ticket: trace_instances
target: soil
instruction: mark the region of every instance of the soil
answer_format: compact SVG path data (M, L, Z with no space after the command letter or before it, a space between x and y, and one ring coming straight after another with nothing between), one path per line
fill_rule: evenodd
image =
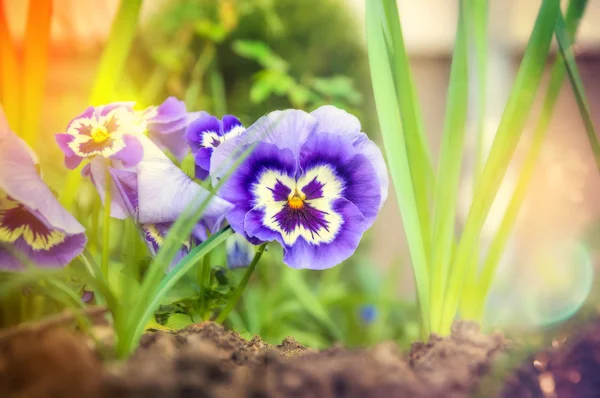
M529 356L525 362L506 380L502 398L595 398L600 397L600 321L596 320L572 336L553 340L551 348Z
M177 333L153 332L144 335L136 353L125 363L103 364L90 340L60 328L27 329L0 339L0 396L11 398L74 398L89 397L142 398L163 397L234 398L304 397L331 398L373 397L378 398L469 397L496 358L501 357L507 346L507 341L499 334L483 335L476 324L465 322L456 323L449 338L432 337L428 343L415 343L407 355L403 355L392 341L368 349L352 350L336 347L321 352L306 348L291 338L285 339L279 346L270 346L257 337L248 341L216 324L207 322L189 327Z

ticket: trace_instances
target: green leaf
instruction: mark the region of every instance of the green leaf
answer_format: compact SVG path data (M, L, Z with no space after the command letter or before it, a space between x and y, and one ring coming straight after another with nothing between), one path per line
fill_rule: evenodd
M484 262L477 287L477 296L472 300L478 304L473 310L473 319L478 320L483 320L485 305L485 299L490 291L496 270L516 221L523 202L537 162L560 90L563 84L566 71L562 57L560 53L552 68L549 86L547 90L541 113L533 136L531 145L525 157L513 195L497 232L491 244ZM570 0L566 15L566 25L568 34L571 38L575 37L578 27L585 10L587 0Z
M431 332L440 333L440 320L445 286L447 279L452 253L452 247L454 240L455 217L463 152L463 148L469 102L468 67L468 42L467 27L465 19L465 8L463 1L459 1L459 13L456 36L452 61L444 127L438 174L437 184L434 208L433 248L431 282Z
M512 90L503 114L488 158L479 180L468 216L453 261L448 280L442 314L441 333L448 333L456 314L464 281L470 272L477 272L477 262L473 255L478 247L482 228L521 135L523 128L528 117L543 74L556 20L560 10L559 0L544 0L541 6Z
M307 312L324 326L333 338L340 340L341 338L341 332L338 327L328 314L327 310L308 286L301 272L297 270L286 270L283 276L283 282L287 289L292 293Z
M586 130L586 131L598 170L600 171L600 146L591 115L590 107L586 98L584 87L575 59L575 57L565 22L561 13L556 24L556 35L559 46L567 71L568 75Z
M194 322L189 315L184 314L180 313L174 313L169 316L165 324L166 327L173 330L179 330L191 325L195 323Z
M264 68L277 70L283 72L287 71L288 67L287 62L271 50L268 45L260 41L242 40L236 40L232 46L233 51L239 56L257 61Z
M142 0L122 0L119 7L115 18L113 21L110 33L101 57L100 63L90 98L91 105L99 105L108 102L112 99L115 89L124 70L127 58L134 39L142 4Z
M393 63L389 56L384 33L384 28L387 24L383 10L382 0L368 0L366 4L366 22L368 54L373 89L379 122L389 169L397 196L398 205L400 210L409 248L416 282L418 298L422 317L422 334L429 335L429 278L427 260L423 236L429 234L429 230L422 229L418 210L405 140L405 134L400 114L400 107L396 92L393 71Z
M387 46L391 62L396 92L405 138L405 142L417 208L421 227L423 243L428 266L431 266L431 226L430 213L431 187L435 185L435 180L429 147L422 120L415 84L411 74L409 58L405 48L398 8L395 0L383 0L383 9L387 23L387 31L388 35Z

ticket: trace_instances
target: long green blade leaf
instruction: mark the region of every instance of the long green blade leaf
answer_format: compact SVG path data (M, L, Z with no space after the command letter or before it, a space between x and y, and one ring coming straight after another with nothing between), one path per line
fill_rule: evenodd
M143 332L146 325L153 313L159 305L161 300L165 295L191 268L207 254L233 234L233 232L230 227L226 227L196 247L180 262L174 268L162 281L159 285L155 293L146 305L142 315L139 319L137 327L134 334L134 340L137 341Z
M476 265L477 261L473 256L473 250L479 243L480 233L520 137L521 133L530 111L543 73L553 34L555 22L560 9L560 0L544 0L541 6L509 99L505 109L486 163L476 190L470 211L466 221L464 230L457 249L448 280L442 315L441 332L448 334L456 313L464 281L469 272L477 272Z
M583 84L575 59L575 57L565 22L561 13L556 24L556 36L559 46L568 74L569 80L573 89L578 106L585 125L586 131L598 170L600 170L600 146L592 119L589 105L587 101Z
M454 225L462 159L468 107L468 40L464 4L460 0L459 5L459 15L451 69L445 120L438 175L444 177L437 180L436 197L434 208L433 248L431 282L431 324L432 332L439 333L440 319L445 285L451 258L454 239Z
M536 165L547 131L558 96L563 83L566 71L562 56L560 54L552 68L550 81L546 96L538 123L534 132L532 142L523 164L516 187L501 224L492 242L484 262L477 288L477 295L474 299L475 303L474 319L480 321L484 318L485 300L491 288L495 272L517 219ZM587 5L587 0L570 0L566 15L566 25L569 36L574 39L578 27Z
M91 92L90 101L91 105L99 105L111 100L120 77L124 69L127 57L132 46L142 5L142 0L121 0L120 5L115 18L113 21L109 37L101 58L100 63L94 85Z
M399 15L395 0L383 0L384 23L388 23L384 32L388 32L387 48L392 67L392 72L400 114L408 160L421 228L423 242L427 263L430 264L431 246L430 193L430 187L435 185L434 173L423 123L420 119L420 111L417 98L415 84L410 72L410 63L405 47Z
M382 21L384 21L382 1L366 0L366 23L368 52L372 83L378 116L388 164L397 196L398 205L401 213L405 232L407 237L417 289L418 298L421 309L423 334L429 334L429 279L427 262L422 238L422 234L428 231L422 231L419 218L402 125L392 71L392 64L389 58L385 42L384 29Z

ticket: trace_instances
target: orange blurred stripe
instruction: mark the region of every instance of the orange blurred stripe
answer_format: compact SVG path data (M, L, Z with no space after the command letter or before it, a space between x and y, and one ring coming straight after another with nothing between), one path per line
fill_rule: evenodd
M45 94L45 89L51 28L51 20L53 5L53 0L30 0L28 10L27 24L25 34L23 68L23 93L21 107L21 124L23 136L26 141L35 147L43 102Z
M4 1L0 0L0 99L10 126L15 131L20 131L20 127L19 123L20 117L20 87L21 77L19 71L19 63L15 46L11 38L5 13Z

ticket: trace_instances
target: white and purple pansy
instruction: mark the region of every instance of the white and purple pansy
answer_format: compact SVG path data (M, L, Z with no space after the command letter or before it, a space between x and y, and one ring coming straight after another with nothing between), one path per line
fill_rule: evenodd
M43 182L39 173L35 155L25 142L10 131L3 113L0 107L0 269L17 270L24 268L19 256L36 265L47 267L63 267L81 253L86 243L85 229L77 220L60 205L47 185Z
M135 167L125 167L118 163L108 166L100 159L93 159L83 171L84 175L89 176L104 202L107 166L111 179L111 216L122 219L132 216L141 229L147 245L152 255L156 255L172 225L185 209L190 206L199 206L209 197L210 192L191 179L180 169L146 136L141 136L139 140L143 148L144 157ZM171 267L188 253L191 247L207 239L209 233L215 233L221 228L227 212L234 206L230 203L216 196L211 198L202 218L192 231L192 235L184 241Z
M65 133L56 134L57 143L65 155L65 164L70 169L76 168L83 159L99 157L107 159L119 160L126 166L134 166L142 159L143 151L138 137L146 131L146 122L133 108L133 103L127 102L120 102L96 107L89 106L84 112L69 123Z
M150 107L142 113L142 117L146 120L147 124L148 135L162 150L167 150L171 153L180 161L191 151L186 140L186 129L192 121L204 115L209 115L205 112L188 112L184 102L174 97L168 97L161 105Z
M196 178L201 179L205 179L209 174L211 162L211 157L214 149L224 142L238 136L244 132L245 128L235 116L229 115L225 115L221 120L204 112L199 117L189 124L186 131L186 135L188 143L195 157L196 171Z
M324 106L309 114L298 110L276 111L262 118L237 138L224 142L213 150L211 165L211 176L215 185L232 164L249 145L254 145L252 152L225 183L218 194L236 206L226 217L235 231L246 236L254 244L276 240L284 247L284 262L294 268L324 269L333 267L349 257L356 249L364 232L372 225L387 196L389 183L381 150L361 131L359 120L348 113L332 106Z

